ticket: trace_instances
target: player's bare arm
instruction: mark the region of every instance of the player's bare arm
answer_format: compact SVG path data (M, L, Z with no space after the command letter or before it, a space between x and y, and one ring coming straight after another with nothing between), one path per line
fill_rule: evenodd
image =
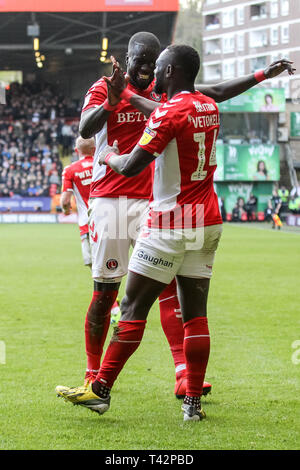
M196 90L212 98L217 102L221 102L239 95L257 84L258 82L255 74L250 74L248 75L214 85L210 86L204 85L195 85ZM293 62L283 59L282 59L274 62L263 71L264 79L270 79L275 77L285 71L287 71L289 75L293 75L296 69L292 67Z
M79 132L82 138L87 139L92 137L96 134L102 129L106 122L112 110L108 109L104 106L104 102L103 104L89 109L83 112L81 116L79 127ZM112 92L111 88L108 87L107 94L107 99L109 107L114 107L120 102L120 98L117 94ZM117 75L117 70L116 66L113 70L112 78L111 76L110 79L113 80L116 85L120 86L119 82L119 78Z
M132 94L129 99L130 104L135 107L138 111L140 111L148 118L153 111L154 110L161 105L161 103L153 101L136 94Z
M106 110L101 106L96 107L92 108L82 112L79 127L79 132L82 138L86 139L90 138L94 136L102 129L108 118L111 112Z
M137 145L135 147L130 154L119 155L119 151L118 148L116 140L112 146L107 145L101 152L98 159L99 164L106 164L117 173L123 175L127 177L132 177L137 175L141 173L155 158L154 156Z
M65 215L69 215L71 212L71 204L72 192L70 191L64 191L61 196L61 200L60 201L63 212Z

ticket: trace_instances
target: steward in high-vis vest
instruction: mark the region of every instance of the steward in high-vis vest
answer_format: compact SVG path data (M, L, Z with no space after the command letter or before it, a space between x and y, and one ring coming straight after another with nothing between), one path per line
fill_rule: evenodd
M281 199L283 204L287 204L289 199L289 190L283 186L278 190L278 194Z

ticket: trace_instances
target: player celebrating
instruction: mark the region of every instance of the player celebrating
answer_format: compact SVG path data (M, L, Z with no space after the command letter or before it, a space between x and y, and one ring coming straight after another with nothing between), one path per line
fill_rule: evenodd
M91 188L90 217L90 231L93 263L94 293L86 318L86 349L88 353L88 361L92 358L89 369L98 369L109 322L109 312L116 298L122 277L127 273L129 246L134 243L139 228L142 224L147 210L151 187L151 171L148 167L139 175L128 179L122 175L118 175L108 167L99 167L97 157L106 144L112 145L117 138L121 153L130 153L137 142L145 124L145 115L149 115L153 108L163 101L164 97L154 92L154 65L160 51L160 43L153 34L142 32L134 35L129 42L127 60L127 73L129 77L128 89L133 95L129 101L108 99L107 86L103 78L94 84L87 93L80 122L80 133L85 139L95 135L96 147ZM176 369L176 377L175 394L185 394L185 363L183 351L183 331L181 319L177 317L179 308L175 281L160 296L160 308L162 325L170 346ZM252 75L210 87L202 87L201 91L219 101L233 97L253 86L262 78L262 73L256 78ZM288 68L287 63L282 63L266 68L264 78L268 78ZM136 230L129 234L123 228L133 224ZM94 381L95 374L87 374L86 381ZM143 113L136 109L141 100ZM205 384L204 393L210 390L210 384ZM105 205L107 214L103 209Z
M93 298L88 311L85 324L86 348L88 363L85 384L94 379L99 365L108 328L111 307L116 298L122 276L127 274L129 246L134 243L148 209L148 201L151 190L151 173L148 168L141 178L135 178L129 182L125 177L116 175L113 171L100 170L95 157L91 187L90 214L90 239L92 248L94 288ZM145 117L128 103L121 103L118 110L112 110L107 99L107 86L102 78L88 91L83 108L80 129L84 138L96 134L97 153L106 142L111 143L118 136L120 148L126 152L131 151L144 127ZM139 33L132 38L129 44L128 59L128 71L133 81L132 90L147 98L159 100L162 98L153 93L153 73L155 61L160 51L160 44L157 38L150 33ZM185 366L182 347L183 341L183 333L175 282L164 293L160 306L163 327L168 339L176 367L176 377L175 394L185 395ZM117 234L105 236L107 228L107 210L113 226L117 220ZM135 226L136 230L122 237L120 231L126 224ZM205 382L204 393L208 393L212 387ZM140 41L145 41L145 46L140 49ZM122 197L128 198L125 205Z
M129 155L117 155L117 146L106 146L100 154L99 163L104 163L120 175L131 177L142 172L155 160L153 188L148 222L138 239L130 261L125 296L121 305L122 316L118 328L111 341L96 379L89 389L75 389L65 396L72 402L87 407L102 414L109 408L111 388L123 366L140 344L144 331L148 312L156 299L176 274L184 332L184 352L186 365L187 387L183 405L184 420L202 420L205 416L200 403L203 382L209 355L210 341L206 315L208 293L214 257L222 231L222 220L213 186L213 175L216 168L216 141L219 129L219 112L214 100L194 90L194 82L200 63L198 53L190 46L169 46L159 57L156 63L155 75L156 79L155 92L160 93L167 92L168 101L151 114L142 137Z
M79 157L79 160L65 167L62 175L63 179L61 201L62 209L65 215L71 214L71 199L74 194L78 215L78 223L80 232L82 253L84 264L90 267L92 266L91 251L89 235L88 218L88 203L90 191L90 187L92 178L93 158L95 151L95 142L94 138L84 139L80 136L76 139L75 150ZM116 323L119 318L120 314L119 304L116 300L112 307L111 312L112 323ZM86 370L88 373L93 371Z

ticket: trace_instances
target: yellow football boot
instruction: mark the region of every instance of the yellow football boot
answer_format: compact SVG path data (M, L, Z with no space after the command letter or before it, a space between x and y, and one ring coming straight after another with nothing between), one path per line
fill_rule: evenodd
M96 395L92 390L91 383L87 386L73 387L57 386L55 390L58 397L61 397L75 405L83 406L93 411L97 412L100 414L102 414L109 410L110 404L110 396L106 398L102 398Z

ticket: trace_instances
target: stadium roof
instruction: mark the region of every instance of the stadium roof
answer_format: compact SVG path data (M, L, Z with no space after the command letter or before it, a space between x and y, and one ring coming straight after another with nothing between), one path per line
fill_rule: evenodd
M61 65L56 70L69 66L89 66L99 60L103 36L108 38L108 56L112 54L121 59L124 57L129 38L137 31L149 31L157 35L164 47L171 42L178 8L178 0L160 0L160 4L168 5L171 10L159 11L154 10L156 0L143 0L152 3L152 10L143 7L143 11L128 11L124 8L118 7L120 11L101 11L61 12L30 12L26 11L10 12L4 12L1 6L0 11L0 69L23 70L35 66L33 43L33 36L28 35L28 26L39 25L39 50L46 56L45 69L55 62ZM116 2L128 3L128 0L101 0L111 7ZM87 9L90 3L95 0L87 0ZM142 0L135 0L135 4L144 2ZM6 3L12 2L15 0L6 0ZM27 0L27 2L36 2L36 0ZM45 0L40 0L42 5Z
M75 12L108 11L178 11L179 5L179 0L87 0L83 2L79 0L64 0L63 2L60 0L1 0L0 5L0 12L19 12L24 11L47 12L51 11L60 12Z

